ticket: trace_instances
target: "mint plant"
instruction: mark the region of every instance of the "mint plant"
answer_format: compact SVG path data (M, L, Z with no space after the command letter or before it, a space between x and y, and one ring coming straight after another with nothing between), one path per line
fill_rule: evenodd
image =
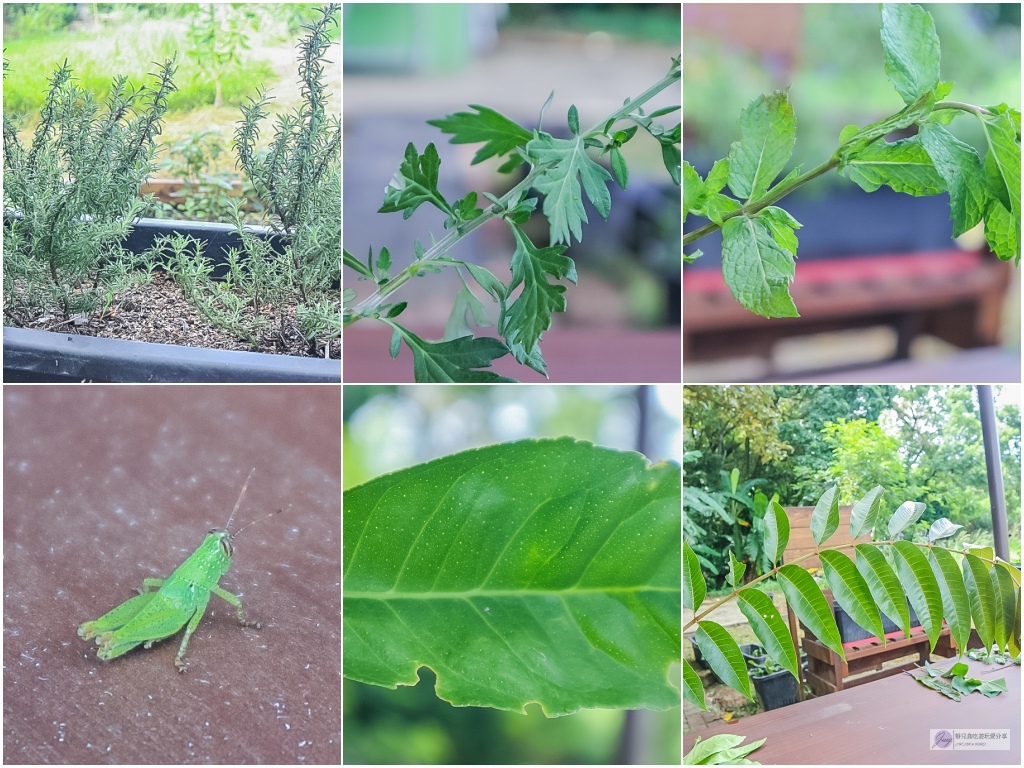
M710 223L683 235L684 246L722 229L722 273L735 298L750 311L768 318L799 315L788 289L795 277L799 222L776 204L795 189L832 170L871 193L884 184L896 191L918 196L949 193L953 236L958 236L983 221L987 245L1000 259L1020 261L1021 209L1020 111L1005 104L982 106L948 99L954 83L940 81L940 46L931 15L915 4L881 4L881 37L887 75L906 106L895 114L866 126L849 125L840 132L838 149L825 162L804 173L799 166L776 184L792 153L796 137L796 121L787 90L760 96L744 109L739 119L740 139L732 144L728 157L718 160L703 180L689 163L683 163L684 222L689 213L710 219ZM979 121L986 141L982 158L974 148L955 138L944 126L960 115L969 115ZM885 141L890 133L914 126L918 134L893 142ZM684 259L691 262L702 254L699 250Z
M410 142L401 165L387 186L380 213L400 213L407 219L423 204L430 204L446 214L445 235L427 247L417 240L410 263L396 272L388 248L370 249L365 261L344 250L344 263L362 279L375 283L375 292L358 302L355 289L345 290L344 326L370 318L392 327L391 356L396 358L403 342L411 349L416 382L491 382L512 381L487 370L495 359L511 353L518 362L546 376L546 366L540 347L542 335L551 326L553 315L566 309L565 286L557 281L577 282L575 263L564 252L572 240L580 241L587 216L583 206L584 194L602 217L607 217L612 206L608 186L612 178L625 189L630 170L620 149L642 128L659 142L665 167L675 184L680 184L680 124L667 129L655 119L677 111L678 105L646 113L642 105L680 80L680 59L675 58L664 78L589 128L581 129L577 107L571 106L566 119L570 139L557 138L541 129L545 105L536 129L528 130L486 106L470 105L471 112L458 112L428 123L451 135L451 143L482 144L472 160L473 164L495 157L506 158L498 172L510 173L527 164L526 177L500 198L484 191L485 205L475 190L451 203L438 189L440 158L432 142L421 153ZM464 285L455 301L444 341L425 341L396 320L408 304L390 300L394 293L413 278L448 267L457 269ZM451 258L448 250L469 233L495 217L506 222L517 246L511 260L511 279L507 285L480 265ZM497 328L501 338L475 337L465 318L471 312L478 325L486 316L482 302L470 290L467 277L478 284L499 308ZM537 212L538 198L530 195L531 189L545 196L540 212L548 221L551 245L540 247L531 240L523 226ZM611 173L587 151L596 148L598 158L607 156ZM630 122L629 127L617 127L622 120Z
M816 555L822 563L824 580L838 603L858 624L883 638L882 612L909 636L910 616L908 598L934 650L945 620L962 658L973 626L985 647L1020 657L1020 570L995 556L992 548L965 544L959 549L945 548L938 543L959 530L944 517L933 524L926 542L907 541L903 536L923 515L926 504L908 501L900 505L886 523L881 500L884 489L879 485L853 506L850 532L854 539L886 525L887 539L827 548L826 543L840 524L838 487L834 486L821 495L812 514L809 528L818 551L778 566L791 534L786 510L774 499L765 514L763 540L772 568L744 585L745 565L731 555L728 581L734 590L705 608L706 583L697 555L688 540L683 542L683 605L693 613L683 630L696 626L695 643L716 674L727 686L753 699L745 663L737 643L721 625L705 617L733 598L772 661L798 677L798 649L793 644L787 624L769 598L754 585L763 580L775 577L791 609L822 643L845 660L842 642L832 610L822 591L823 587L799 563ZM703 682L687 661L683 660L683 695L689 701L706 710Z
M525 713L527 703L537 703L549 718L588 708L646 708L662 710L679 704L679 690L669 679L670 666L680 659L680 469L668 461L650 465L641 454L604 449L569 438L519 441L466 451L380 477L344 493L343 612L345 678L388 688L417 684L421 665L435 671L437 696L457 706L483 706Z

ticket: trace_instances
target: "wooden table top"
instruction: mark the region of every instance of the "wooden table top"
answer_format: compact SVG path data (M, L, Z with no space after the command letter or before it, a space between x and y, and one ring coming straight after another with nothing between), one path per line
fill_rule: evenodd
M1005 678L1008 690L991 699L974 692L957 703L902 674L739 720L734 725L720 724L700 732L684 734L684 754L691 748L696 737L706 738L723 732L746 735L745 744L767 737L765 744L747 758L766 764L998 764L1021 765L1021 667L988 665L966 659L971 676L986 680ZM976 750L930 750L930 729L1010 730L1010 751ZM945 668L958 660L952 659L933 666Z

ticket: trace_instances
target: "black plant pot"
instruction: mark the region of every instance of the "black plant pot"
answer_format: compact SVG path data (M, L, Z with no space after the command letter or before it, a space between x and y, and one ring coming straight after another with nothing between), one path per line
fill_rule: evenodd
M794 704L797 700L797 680L788 670L781 670L764 676L751 677L758 697L764 710L769 711Z
M690 635L689 639L694 656L694 664L698 667L706 670L710 670L710 666L703 656L695 640L695 635Z
M874 637L873 633L865 629L855 622L850 616L838 603L834 603L835 616L841 639L844 643ZM884 633L888 634L899 630L899 627L884 614L882 614L882 621ZM910 608L911 626L919 626L920 623L912 606Z
M762 647L756 644L740 644L741 653L746 662L748 668L756 664L762 664L767 660L767 655Z
M340 361L296 356L234 351L151 343L5 327L3 333L4 383L44 382L203 383L341 383ZM135 224L124 245L133 252L142 254L161 235L180 233L204 242L204 255L215 264L214 275L225 273L228 249L241 247L240 236L231 224L142 219ZM267 228L253 228L255 233L270 240L276 248L283 247L280 238Z

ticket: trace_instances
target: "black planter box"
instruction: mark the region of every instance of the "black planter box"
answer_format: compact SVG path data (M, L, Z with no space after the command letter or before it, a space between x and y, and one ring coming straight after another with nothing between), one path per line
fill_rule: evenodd
M765 711L781 708L796 703L797 699L797 679L786 669L765 676L751 677L759 700Z
M142 342L6 327L3 332L4 383L70 382L179 383L341 383L340 360L224 350ZM158 236L179 233L204 242L203 253L215 266L214 276L226 274L229 248L242 248L241 238L232 224L150 219L139 219L125 242L125 248L139 254L151 247ZM271 241L277 251L284 247L282 239L266 227L250 227L254 233Z
M159 344L5 327L3 331L4 383L77 382L171 383L340 383L340 361L315 358Z
M756 664L763 664L767 658L767 655L762 647L756 644L740 644L741 653L746 662L748 668Z
M838 603L834 603L834 612L841 639L843 643L874 637L873 633L863 628L853 620L850 616ZM883 629L885 634L898 631L899 627L883 613L882 618ZM911 605L910 608L911 627L921 625Z

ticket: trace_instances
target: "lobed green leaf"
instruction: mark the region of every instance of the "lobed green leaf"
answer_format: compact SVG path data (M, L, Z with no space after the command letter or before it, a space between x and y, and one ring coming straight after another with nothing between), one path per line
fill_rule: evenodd
M515 380L484 370L476 370L490 367L493 360L508 354L509 350L500 340L488 337L477 338L465 337L439 342L426 341L397 323L391 323L414 355L414 374L416 382L451 383L507 383ZM397 352L395 344L392 339L392 351Z
M649 464L641 454L608 450L572 438L528 440L471 450L395 472L346 491L344 501L344 675L354 680L390 688L417 683L419 667L427 666L437 674L437 696L458 706L486 706L523 712L527 703L537 702L549 717L596 707L665 709L679 704L679 692L669 680L670 666L680 661L680 469L672 463Z
M508 297L517 286L523 285L521 293L502 313L499 324L501 333L517 361L545 374L546 368L539 346L542 334L551 326L553 313L565 311L565 286L548 282L547 276L577 282L574 260L564 255L565 245L552 245L541 249L535 246L520 226L509 222L517 247L511 261L511 280L507 289Z
M457 112L440 119L427 120L427 123L440 129L443 133L452 134L450 144L485 143L474 156L471 164L477 164L491 157L505 155L520 147L525 147L532 137L532 133L498 112L485 106L469 105L477 113L467 112Z
M570 243L571 236L580 242L582 234L582 224L588 221L582 202L583 191L602 217L607 218L612 203L606 182L613 178L603 167L587 155L583 139L578 136L571 139L557 139L544 132L539 132L526 146L526 153L539 164L548 166L534 183L534 187L545 196L543 207L544 214L549 219L552 243Z
M407 146L404 160L386 188L384 202L378 213L403 212L403 218L408 219L422 203L429 202L447 214L454 216L454 211L437 188L440 159L433 143L429 143L421 156L416 150L414 144L410 142Z
M774 241L763 222L744 216L738 216L724 222L722 251L723 261L723 275L735 298L750 311L766 317L799 316L789 292L789 286L795 276L795 262L792 255Z

